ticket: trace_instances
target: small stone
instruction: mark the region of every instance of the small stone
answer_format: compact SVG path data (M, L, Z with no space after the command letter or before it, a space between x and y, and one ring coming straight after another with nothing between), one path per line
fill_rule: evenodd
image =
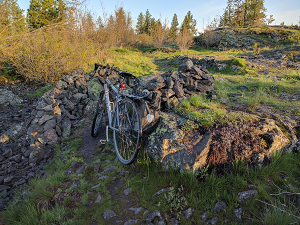
M234 209L233 212L234 215L237 219L238 220L240 221L242 218L242 208L236 208L238 209Z
M164 188L160 190L154 194L153 193L152 197L158 195L159 195L164 192L169 191L170 187L166 187L168 188Z
M98 174L98 179L103 180L107 179L108 177L109 179L109 176L101 174Z
M136 215L137 214L142 210L142 206L138 208L131 208L133 207L129 208L129 210L133 211Z
M94 172L98 172L97 173L99 172L100 164L95 164L93 165L94 167Z
M190 208L192 207L188 208L187 210L183 211L184 215L187 221L190 217L191 217L194 211L194 208Z
M206 211L201 215L200 214L200 218L202 221L206 221L207 217L209 213Z
M131 225L135 224L140 220L138 219L134 219L132 220L132 219L127 221L123 224L126 225Z
M106 173L113 172L119 167L115 166L108 166L104 169L103 173Z
M215 217L211 219L206 222L206 225L210 224L213 225L217 224L218 220L218 217Z
M53 143L57 142L58 138L57 134L55 129L51 128L52 129L47 130L43 135L45 138L49 140L49 142Z
M92 185L91 189L95 189L100 187L101 185L101 183L98 184L93 186Z
M15 176L8 176L10 177L6 177L4 180L4 184L9 186L13 184L19 180L20 180L21 177Z
M254 189L255 187L255 185L251 184L249 184L247 185L248 189Z
M12 149L7 149L2 155L3 157L8 158L12 156Z
M248 190L250 191L246 191L238 193L238 201L239 203L243 203L250 199L252 199L259 194L258 193L256 190Z
M101 195L98 194L96 200L95 199L94 203L99 204L100 204L102 198Z
M152 223L154 218L156 217L160 218L158 219L160 220L155 223L158 224L158 222L163 222L161 223L165 224L164 221L164 219L162 218L161 214L158 210L154 210L152 213L148 214L148 215L146 219L146 224L150 224Z
M211 210L215 213L218 213L223 211L226 210L227 206L225 202L220 200L219 200L214 207L213 206Z
M116 164L119 160L118 157L116 157L113 162Z
M131 193L132 189L130 188L128 188L124 190L124 194L127 196Z
M48 129L55 128L56 124L56 119L50 119L52 120L48 120L45 124L44 127L44 131L47 131Z
M238 88L245 91L250 91L250 89L245 85L241 86Z
M50 120L54 118L54 115L48 115L46 114L42 116L40 120L39 118L38 124L39 122L39 125L41 125Z
M57 125L56 125L55 129L58 136L61 136L62 135L62 131L60 127Z
M170 221L171 225L179 225L179 221L174 218L171 218Z
M118 215L113 211L114 210L108 209L103 213L103 218L106 220L108 220Z
M230 97L242 97L243 95L239 93L228 93L226 94Z
M143 216L147 215L148 211L149 210L145 210L143 214Z
M76 175L83 174L84 170L89 166L87 164L83 164L85 165L80 166L75 172Z

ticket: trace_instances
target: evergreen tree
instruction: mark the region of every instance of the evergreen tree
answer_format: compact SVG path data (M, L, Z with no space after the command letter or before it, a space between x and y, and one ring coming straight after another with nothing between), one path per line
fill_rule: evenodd
M57 22L62 21L65 15L66 9L66 7L63 1L64 0L31 0L30 2L30 6L27 13L27 22L29 23L30 27L34 29L39 28L43 26L48 25L52 22Z
M174 41L176 39L179 28L178 29L179 22L178 24L178 19L176 14L174 14L171 24L171 26L169 32L169 38Z
M181 31L185 30L189 31L190 34L196 35L197 33L196 24L197 24L195 19L193 19L193 14L192 16L191 11L188 11L187 15L186 15L182 24L181 27L180 31L183 32Z
M150 13L148 9L147 10L145 16L144 28L143 33L145 33L149 35L151 34L151 22L153 23L152 15ZM153 27L153 24L152 25Z
M265 16L266 9L264 6L264 1L266 0L227 0L227 5L225 9L223 14L220 19L220 26L228 26L232 27L233 26L254 25L260 25L265 21L266 15Z
M23 14L24 10L20 9L19 5L17 4L16 0L3 0L1 1L0 2L0 34L3 35L10 35L19 34L25 32L27 29L25 18Z
M142 34L144 31L145 22L145 18L142 12L139 14L137 21L136 30L136 31L138 34Z

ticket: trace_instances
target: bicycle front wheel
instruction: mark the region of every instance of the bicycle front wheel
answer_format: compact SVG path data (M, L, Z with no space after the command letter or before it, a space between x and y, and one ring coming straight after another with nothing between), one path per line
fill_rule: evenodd
M96 111L94 117L92 125L91 133L92 137L94 137L98 136L100 128L103 130L103 127L104 129L106 124L105 107L104 93L103 90L100 94L99 101L98 99Z
M113 133L114 144L117 156L122 164L128 164L132 163L135 159L138 153L140 147L141 141L142 132L140 116L139 115L138 110L135 104L131 99L126 98L118 102L115 109L115 113L113 127L117 129Z

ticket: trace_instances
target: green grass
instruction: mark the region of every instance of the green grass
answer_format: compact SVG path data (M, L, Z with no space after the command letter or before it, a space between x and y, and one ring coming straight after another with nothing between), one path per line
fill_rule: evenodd
M56 87L53 85L49 85L38 89L33 93L28 93L27 95L30 97L41 97L42 95L50 90L52 90Z

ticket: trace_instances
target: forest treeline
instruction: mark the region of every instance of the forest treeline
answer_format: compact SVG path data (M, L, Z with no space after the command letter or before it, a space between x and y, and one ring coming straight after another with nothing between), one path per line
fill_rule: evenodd
M29 8L26 13L19 6L16 0L1 0L0 5L0 65L4 68L12 67L19 74L30 80L42 80L48 82L53 82L63 75L78 67L88 67L91 61L97 61L104 57L106 51L112 47L160 47L168 43L176 43L181 52L186 49L193 43L193 36L197 35L197 22L189 10L181 24L175 12L170 25L167 20L157 19L152 16L148 9L138 15L136 25L130 13L121 6L116 6L114 12L109 15L103 10L103 14L97 17L83 7L81 0L68 1L64 0L31 0ZM259 22L267 24L264 5L264 0L228 0L227 6L224 10L224 14L213 21L217 26L232 26L255 25ZM207 29L212 26L208 25Z

